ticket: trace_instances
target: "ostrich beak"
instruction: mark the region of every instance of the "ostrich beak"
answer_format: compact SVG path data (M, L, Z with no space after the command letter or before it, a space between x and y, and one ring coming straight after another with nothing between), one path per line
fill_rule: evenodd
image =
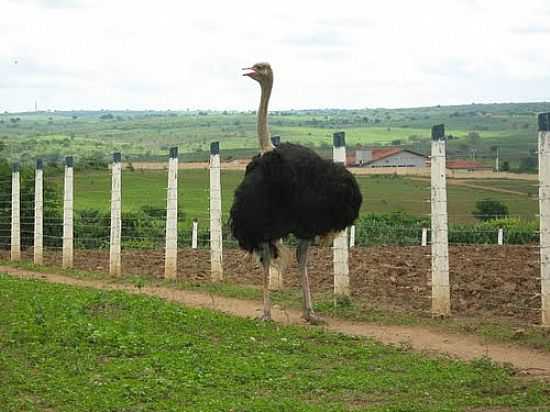
M243 74L243 76L246 76L251 77L256 74L256 70L254 68L250 67L245 67L247 68L242 68L242 70L249 70L249 72Z

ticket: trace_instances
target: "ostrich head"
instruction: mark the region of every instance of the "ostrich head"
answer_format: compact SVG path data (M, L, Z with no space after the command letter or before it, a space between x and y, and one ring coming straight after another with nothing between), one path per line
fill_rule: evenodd
M257 63L250 67L242 69L244 70L248 70L248 72L242 75L252 78L258 82L262 85L268 85L272 84L273 80L273 73L271 67L269 63Z

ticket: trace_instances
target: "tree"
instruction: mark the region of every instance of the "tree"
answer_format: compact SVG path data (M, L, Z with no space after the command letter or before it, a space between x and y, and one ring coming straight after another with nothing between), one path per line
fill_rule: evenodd
M476 146L479 145L481 139L479 133L473 131L468 133L468 138L469 142L472 146Z
M459 146L459 150L463 153L465 154L470 152L470 146L466 143L460 143Z
M501 171L509 171L510 169L510 165L509 161L503 161L501 168Z
M520 159L519 171L522 172L533 172L537 170L537 158L533 156L527 156L529 157L524 157Z
M502 202L498 200L487 198L488 199L483 199L476 202L476 208L472 212L473 216L482 221L487 221L505 217L508 215L508 209L506 205Z

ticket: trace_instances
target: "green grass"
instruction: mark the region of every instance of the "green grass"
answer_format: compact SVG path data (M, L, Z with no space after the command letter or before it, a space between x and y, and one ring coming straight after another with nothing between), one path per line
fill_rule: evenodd
M358 176L357 179L364 197L361 214L372 213L386 213L390 211L400 210L412 215L426 217L430 212L430 189L428 180L412 179L388 175L378 176ZM448 194L450 223L472 223L476 221L471 214L477 200L491 198L503 201L509 208L509 214L527 219L534 219L538 211L538 202L525 196L506 193L499 193L448 184ZM166 208L166 189L167 172L162 171L124 171L122 184L123 192L123 210L133 210L146 206ZM202 229L209 226L209 170L190 169L179 171L179 203L184 215L179 218L190 226L192 218L197 218ZM110 175L108 171L76 172L75 179L75 209L89 208L107 210L110 206ZM243 171L223 170L222 175L222 203L223 218L226 222L232 202L234 190L242 179ZM496 183L482 183L498 187L522 187L522 183L512 183L508 181L500 186ZM56 179L61 186L62 177Z
M538 187L539 189L538 181L534 180L529 181L525 180L503 179L469 179L465 180L466 184L470 184L478 186L484 186L492 188L502 189L514 191L523 193L526 195L534 197L538 194Z
M0 113L0 152L9 159L30 162L37 157L56 162L61 161L64 155L76 155L77 162L85 158L108 160L113 151L121 151L128 160L166 158L169 146L179 146L182 160L207 160L210 141L221 141L222 157L249 156L251 148L257 150L255 112L226 112L114 111L112 120L101 120L106 111L70 111L47 113ZM273 112L270 117L271 134L281 134L282 140L310 145L327 154L332 144L332 133L345 129L350 148L357 144L386 144L398 141L417 150L426 151L431 127L436 124L445 123L448 134L454 137L449 142L449 153L460 156L470 156L473 147L482 161L495 158L490 146L499 145L502 160L510 162L513 167L517 167L521 158L527 156L536 143L536 112L550 111L550 103L479 104L391 109L370 109L342 110L334 109ZM474 130L481 136L480 142L470 142L467 135Z
M404 312L374 306L367 300L355 295L352 301L335 305L332 293L316 293L314 297L315 310L322 316L357 321L371 322L386 325L400 325L426 327L448 333L477 336L489 342L513 344L550 352L550 329L508 319L490 320L481 318L456 316L446 319L435 319L426 314ZM95 272L46 266L38 266L26 261L4 263L5 265L45 273L62 273L68 276L80 279L93 279L133 286L139 289L145 286L160 286L209 294L238 299L262 301L262 289L256 286L237 284L226 281L213 283L180 279L176 281L157 279L151 276L129 274L115 278L104 272ZM301 310L303 306L302 290L286 288L280 291L271 292L273 302L283 308L286 307Z
M17 280L0 275L0 303L11 310L0 311L0 403L5 411L91 411L199 410L314 411L367 410L376 411L439 411L486 410L509 407L519 410L548 407L548 385L516 379L510 369L502 369L483 359L468 363L444 358L429 358L402 348L382 346L371 341L322 332L318 330L265 324L202 310L193 310L153 298L49 284L43 282Z
M132 172L124 171L122 179L122 188L123 192L122 205L124 211L137 210L144 206L159 208L166 208L167 171L138 171ZM178 171L178 200L180 209L183 210L184 215L178 218L190 225L193 218L197 218L202 228L209 227L209 170L201 170L191 169ZM110 193L111 177L108 171L95 171L88 173L77 173L75 177L75 209L93 209L110 210ZM232 203L233 193L243 176L243 171L222 171L222 207L224 214L224 220L226 220ZM61 176L57 181L61 183Z

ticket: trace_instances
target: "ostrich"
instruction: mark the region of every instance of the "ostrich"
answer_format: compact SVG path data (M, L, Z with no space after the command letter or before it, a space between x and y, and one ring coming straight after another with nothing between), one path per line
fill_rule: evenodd
M362 197L355 178L344 166L322 158L312 150L301 145L286 143L273 147L268 127L268 105L273 83L273 73L269 63L258 63L242 70L249 70L244 74L258 82L261 88L261 96L257 119L257 132L261 151L247 166L244 178L236 190L230 214L230 224L233 237L237 239L241 248L258 256L263 268L263 311L262 320L271 320L271 301L268 287L269 269L272 260L283 257L279 240L292 233L297 239L296 257L302 277L305 321L314 324L322 322L313 310L307 267L308 248L317 235L325 239L351 225L357 217L362 201Z

